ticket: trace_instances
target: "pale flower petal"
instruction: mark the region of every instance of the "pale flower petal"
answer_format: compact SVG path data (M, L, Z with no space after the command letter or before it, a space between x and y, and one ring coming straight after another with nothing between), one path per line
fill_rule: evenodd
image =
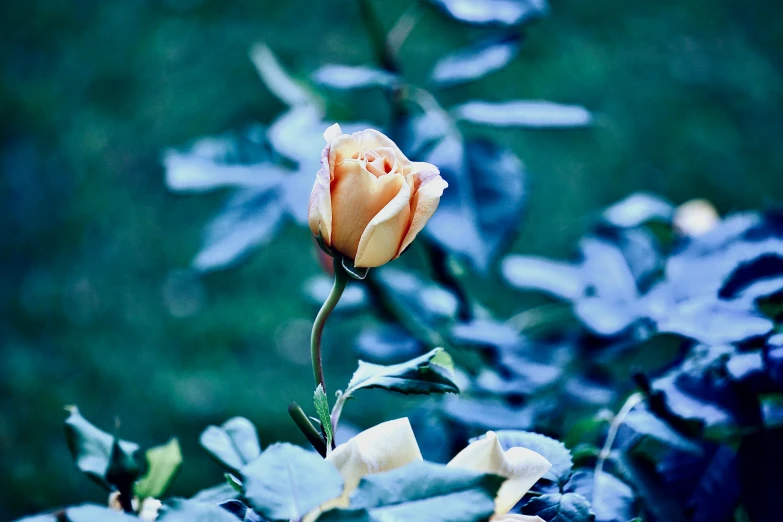
M485 438L472 443L451 460L448 465L488 473L493 473L507 478L498 492L495 501L497 515L504 515L513 508L516 504L552 465L541 455L531 450L520 447L514 447L504 452L495 433L490 431Z
M337 122L329 127L324 131L323 136L328 145L336 138L342 134L342 131L340 126Z
M355 259L355 267L379 267L397 257L401 243L410 222L410 204L411 190L409 185L404 183L401 187L398 195L381 210L370 222L361 237Z
M408 174L408 184L413 187L413 195L411 201L412 220L409 228L403 240L397 255L399 255L410 245L432 216L438 207L441 195L448 184L440 175L438 169L429 163L414 163L413 166L419 166L422 170Z
M332 178L328 161L329 153L329 146L327 145L322 152L321 163L321 167L316 175L316 179L311 194L308 207L308 224L311 231L314 236L322 235L321 236L327 245L331 245L332 215L331 190L330 187Z
M414 461L423 460L410 423L407 417L379 424L362 432L338 447L325 459L333 464L343 476L345 483L345 490L349 494L355 489L361 478L367 475L396 469Z

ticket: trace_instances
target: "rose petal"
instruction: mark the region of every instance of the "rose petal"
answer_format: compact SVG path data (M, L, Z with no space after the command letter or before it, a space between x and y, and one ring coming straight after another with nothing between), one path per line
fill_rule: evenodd
M397 196L406 181L401 174L385 175L377 178L366 170L360 160L346 159L334 169L334 176L331 188L331 245L341 253L355 260L362 235L373 218L390 202Z
M310 229L314 236L321 235L325 243L330 246L331 242L332 218L332 209L330 188L331 180L331 175L328 161L329 153L329 145L327 145L322 152L321 161L321 167L317 173L316 178L311 194L308 207L308 224Z
M439 201L444 189L448 187L448 183L443 179L435 166L428 163L413 163L411 167L417 170L407 176L409 186L413 186L413 195L411 201L412 217L411 224L400 246L398 256L410 245L432 216L438 207Z
M494 432L489 431L484 439L473 442L453 458L448 465L488 473L493 473L507 478L499 490L495 500L496 514L503 515L513 508L516 504L543 475L551 466L548 460L534 451L520 447L514 447L504 452Z
M347 158L351 158L356 154L364 150L390 149L398 163L402 166L407 166L411 163L393 141L378 131L373 129L368 129L350 134L342 134L336 137L333 137L330 143L331 151L329 158L330 164L333 168Z
M328 145L336 138L342 134L341 128L339 124L335 123L329 127L324 131L323 136Z
M325 459L334 464L344 478L344 491L343 496L346 500L356 488L361 478L369 474L393 470L416 460L423 460L420 451L408 418L401 418L379 424L362 432L338 447Z
M397 257L402 240L409 226L410 220L410 205L411 189L407 183L403 183L398 193L370 222L361 237L358 247L354 263L356 267L379 267Z

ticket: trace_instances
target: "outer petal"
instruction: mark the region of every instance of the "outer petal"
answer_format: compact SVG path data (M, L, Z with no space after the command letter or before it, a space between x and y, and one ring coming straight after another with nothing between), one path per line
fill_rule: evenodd
M416 460L423 460L408 418L400 418L377 425L362 432L338 447L325 459L333 464L343 476L345 482L343 497L345 501L356 488L361 478L369 474L393 470Z
M332 216L331 195L330 185L332 177L328 161L329 155L329 144L323 150L321 158L321 167L317 173L316 178L311 194L308 207L308 224L310 229L314 236L321 235L327 245L331 245Z
M365 229L361 237L354 262L356 267L379 267L397 257L404 236L409 226L411 213L410 209L411 189L407 183L403 183L397 195L373 218Z
M437 209L443 190L448 187L448 183L441 177L439 171L435 166L428 163L414 163L410 166L412 171L408 176L408 184L413 187L413 196L411 200L412 220L409 228L400 246L397 256L401 254L413 241Z
M496 515L506 515L551 466L543 456L526 448L516 447L504 452L494 432L489 431L485 439L474 442L460 452L448 465L489 473L494 473L508 478L501 487L495 500L496 508Z
M393 199L397 196L405 182L404 177L400 174L385 175L377 178L365 169L360 160L347 159L334 168L334 180L331 186L331 208L332 226L331 245L342 254L355 259L362 235L373 218Z

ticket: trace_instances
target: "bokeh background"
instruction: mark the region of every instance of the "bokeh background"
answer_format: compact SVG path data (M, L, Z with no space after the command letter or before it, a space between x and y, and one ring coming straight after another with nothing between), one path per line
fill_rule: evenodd
M203 428L237 414L256 422L263 442L301 439L285 412L290 399L307 402L311 378L307 340L315 306L301 295L302 282L321 271L308 233L290 224L272 244L235 269L199 276L188 267L201 244L204 225L225 200L226 193L193 196L171 195L164 186L162 151L198 137L273 119L284 107L262 84L247 54L252 43L264 42L295 72L305 75L325 62L360 64L372 60L365 30L353 0L269 2L260 0L12 1L0 5L0 387L0 519L8 519L63 503L85 500L103 501L103 493L74 469L62 435L63 406L76 403L85 415L108 430L119 421L122 436L148 446L178 436L186 461L172 492L185 494L221 481L222 472L198 449L197 438ZM655 191L677 204L697 196L711 200L721 213L761 206L783 198L783 15L783 6L773 0L596 1L552 0L550 15L529 28L520 56L508 67L480 81L445 91L446 103L473 97L543 99L582 105L595 115L592 127L570 130L495 130L488 133L522 157L529 171L525 219L512 250L563 258L602 208L636 190ZM426 10L401 52L407 78L424 83L433 61L469 40L435 10ZM333 382L345 382L356 362L349 343L367 316L330 325L327 370ZM471 283L498 312L518 311L524 305L491 274ZM390 416L390 402L371 395L345 414L360 426ZM373 2L388 28L406 8L410 0L386 0Z

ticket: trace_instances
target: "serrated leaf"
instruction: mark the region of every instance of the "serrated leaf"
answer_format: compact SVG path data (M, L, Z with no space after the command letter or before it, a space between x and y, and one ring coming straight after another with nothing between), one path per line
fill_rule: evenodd
M549 494L534 498L522 507L522 513L526 515L533 515L538 516L547 522L593 522L596 516L592 513L589 501L579 494L573 493L566 493L564 494Z
M403 363L388 366L380 365L359 361L359 366L349 382L346 394L352 394L361 389L379 388L406 394L459 393L459 389L453 379L453 375L443 355L439 356L444 349L436 348L424 355Z
M259 457L261 453L260 444L255 426L248 420L242 417L233 417L220 426L209 426L201 435L199 441L203 448L219 463L237 474L246 465Z
M122 512L115 511L104 506L92 504L85 504L78 506L72 507L65 509L65 517L68 522L138 522L139 518Z
M326 436L327 450L331 449L333 438L333 430L328 399L322 385L320 383L314 393L314 405L320 421L323 430Z
M396 84L398 80L394 75L386 71L370 67L362 66L351 66L331 64L325 64L313 73L313 79L319 84L329 88L340 90L349 90L376 87L387 87Z
M472 471L424 462L416 462L388 472L365 476L351 497L351 510L330 510L319 517L319 521L341 522L352 521L373 522L377 521L444 522L473 522L486 521L494 512L494 498L504 479L496 475L477 473Z
M182 463L182 457L180 447L177 439L173 438L167 443L150 449L146 451L147 470L140 480L134 486L135 494L142 500L148 497L159 498L163 497L171 483L176 476Z
M226 510L214 504L196 501L197 500L174 499L162 507L156 520L159 522L238 522L237 518Z
M518 430L501 430L496 432L499 441L504 450L514 447L522 447L532 450L546 458L553 466L541 477L562 485L566 482L571 474L573 463L571 453L562 442L538 433Z
M315 453L290 444L278 443L267 448L261 456L243 469L244 496L256 511L273 520L299 519L322 503L340 496L343 489L343 478L335 467Z
M471 101L454 108L452 112L456 119L473 123L501 127L558 128L582 127L592 124L592 117L589 111L580 106L559 104L546 101L524 101L519 100L502 102Z
M479 79L507 65L518 53L520 46L520 37L515 34L500 40L496 38L452 53L442 58L435 64L431 76L432 81L441 86L451 86Z
M112 489L108 477L114 454L114 461L123 460L134 462L135 454L140 448L136 443L118 440L115 449L115 438L111 435L94 426L81 415L77 407L72 406L67 409L71 413L65 422L66 441L72 456L78 468L94 481L107 489Z
M564 488L564 493L578 493L590 501L592 510L595 515L596 522L626 522L634 517L634 504L635 496L632 489L626 484L615 476L603 471L596 475L593 470L585 470L581 469L574 472L572 476Z

